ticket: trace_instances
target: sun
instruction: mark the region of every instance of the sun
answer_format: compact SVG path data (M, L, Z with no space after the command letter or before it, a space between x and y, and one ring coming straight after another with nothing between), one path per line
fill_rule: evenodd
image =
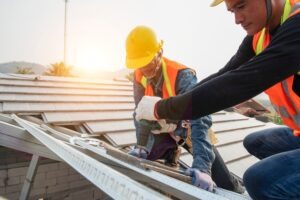
M101 66L102 68L105 61L103 58L103 55L101 55L101 51L99 49L95 48L84 48L86 49L82 49L75 54L77 54L76 57L75 66L81 69L93 70L94 71L100 70Z
M123 64L123 60L124 60L120 52L122 51L119 51L115 50L114 52L110 51L109 52L109 48L105 48L99 45L100 46L86 45L82 45L81 48L75 48L74 54L69 56L70 60L70 64L75 68L82 72L89 73L104 71L114 72L122 68Z

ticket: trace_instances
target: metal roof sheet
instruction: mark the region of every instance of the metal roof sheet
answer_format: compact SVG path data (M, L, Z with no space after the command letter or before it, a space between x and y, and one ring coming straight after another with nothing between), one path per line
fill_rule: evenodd
M41 76L28 75L0 74L0 112L24 114L38 113L43 117L38 124L55 125L72 124L83 125L88 133L82 133L82 135L93 136L100 136L107 140L115 147L123 147L134 144L136 141L132 114L134 106L133 99L132 84L123 80L122 82L114 81L101 81L87 80L76 78L68 78ZM274 124L268 124L231 112L221 111L212 115L214 124L212 128L217 135L219 142L217 147L230 170L241 177L247 167L257 161L250 156L242 146L242 142L243 138L253 131L275 126ZM28 142L25 136L25 130L17 125L8 115L0 114L0 145L15 148L17 149L16 140L21 140L22 144L19 150L31 153L38 151L46 157L57 158L56 154L54 154L41 144L31 137ZM181 162L188 166L192 164L192 156L185 151L181 157ZM80 135L80 133L75 134L61 127L60 132L68 132L69 135ZM8 128L13 127L13 131Z

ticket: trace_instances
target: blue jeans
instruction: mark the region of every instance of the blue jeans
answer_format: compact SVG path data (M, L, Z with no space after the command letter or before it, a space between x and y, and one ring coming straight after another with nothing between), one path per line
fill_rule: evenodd
M281 127L279 128L273 128L256 132L247 136L244 140L244 145L248 152L261 160L249 168L245 173L243 178L245 186L250 196L255 200L300 200L300 137L294 137L292 129L285 127Z

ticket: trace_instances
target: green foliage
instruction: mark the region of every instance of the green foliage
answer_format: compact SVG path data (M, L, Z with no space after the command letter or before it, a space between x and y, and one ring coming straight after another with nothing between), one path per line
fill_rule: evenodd
M72 68L73 68L72 66L68 66L63 63L65 62L61 62L57 63L51 64L51 66L45 73L45 75L54 76L61 76L68 77L73 76L72 73Z
M15 73L20 74L34 74L34 71L33 73L32 68L29 68L17 67L17 72Z

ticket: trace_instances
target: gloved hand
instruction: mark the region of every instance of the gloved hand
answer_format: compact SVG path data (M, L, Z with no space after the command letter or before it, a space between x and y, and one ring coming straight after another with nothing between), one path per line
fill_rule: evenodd
M158 120L157 122L160 126L161 128L156 130L152 130L150 131L154 134L167 133L172 132L176 129L177 125L178 124L169 123L165 122L167 121L163 119L164 120Z
M136 146L136 147L128 152L128 154L129 154L136 157L144 159L146 159L149 153L148 152L145 147Z
M158 119L157 120L154 113L155 111L155 104L161 99L160 97L152 96L144 96L139 103L135 111L136 115L136 117L135 117L137 121L142 120L140 119L145 119L151 121L157 121Z
M200 170L194 168L190 168L185 171L185 174L191 176L192 178L192 184L198 187L211 192L213 191L213 188L215 184L211 178L211 176L206 173L200 171Z

